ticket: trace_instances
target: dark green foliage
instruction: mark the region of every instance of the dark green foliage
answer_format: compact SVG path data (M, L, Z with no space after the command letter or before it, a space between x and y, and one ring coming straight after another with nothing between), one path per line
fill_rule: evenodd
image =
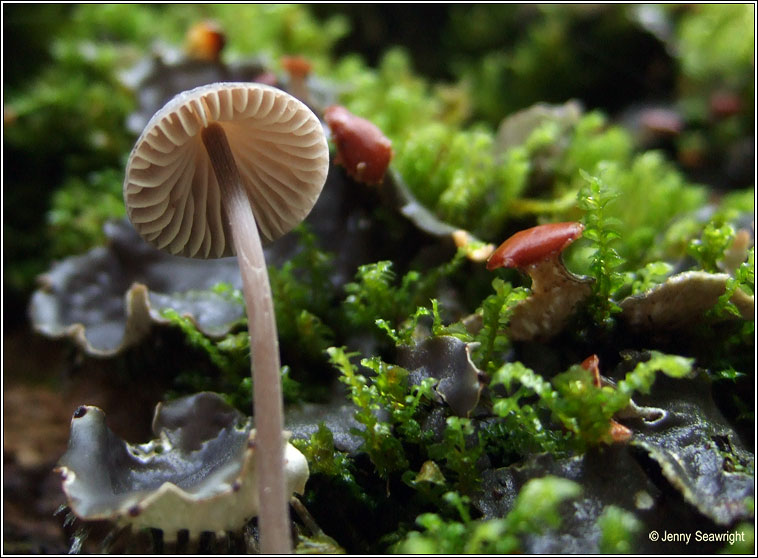
M433 316L435 331L441 332L442 328L437 301L432 300L432 311L424 306L439 288L440 283L454 274L461 266L465 260L465 252L460 248L449 262L423 272L410 269L398 282L391 261L381 261L360 266L356 272L355 281L346 284L344 288L346 295L342 303L342 310L347 325L359 331L373 333L382 330L398 344L407 345L411 343L420 319L426 316Z
M682 258L684 249L681 244L664 256L658 243L658 236L669 227L674 219L686 216L691 221L693 212L705 202L705 193L702 188L686 181L681 173L663 157L660 152L649 151L633 157L598 161L593 167L576 169L573 182L577 184L578 197L581 210L586 196L591 195L592 181L597 180L602 199L593 201L601 204L605 226L615 232L622 240L613 243L613 248L623 260L619 270L632 270L654 260ZM583 262L574 262L580 264L578 270L582 271Z
M407 468L408 464L401 443L393 434L392 425L377 418L374 411L383 408L383 404L399 403L393 396L381 393L377 385L356 371L350 359L356 353L346 354L343 349L332 347L327 350L331 361L341 372L340 381L348 386L351 398L356 407L355 419L365 427L355 432L364 439L362 449L367 452L379 475L385 478L392 472ZM404 374L396 369L386 384L393 388L390 392L397 396L407 378L407 372Z
M663 283L673 272L673 267L670 263L656 261L645 265L644 267L634 272L626 272L624 280L626 289L627 285L629 289L629 295L634 295L646 292L656 285Z
M351 326L369 330L373 329L376 319L380 317L395 325L408 315L408 308L413 307L412 302L413 294L411 289L420 281L420 273L412 271L405 275L398 286L392 285L395 281L395 274L390 261L381 261L359 267L356 274L356 281L347 284L344 289L347 295L343 304L346 317Z
M448 417L446 423L442 441L428 446L429 456L439 462L445 462L446 466L455 474L454 481L459 490L465 493L469 492L477 487L479 480L477 463L483 453L483 446L482 441L475 429L474 424L471 420L458 417Z
M751 247L746 261L742 263L735 273L734 277L727 282L727 287L724 294L719 298L719 305L723 305L724 311L728 311L735 315L738 315L737 311L729 301L738 288L749 294L754 294L754 276L755 272L754 251L754 247ZM720 307L718 306L713 310L718 312Z
M166 308L160 313L184 333L187 344L206 356L218 372L218 376L212 376L200 365L194 369L181 371L177 376L175 382L180 394L202 391L214 391L226 394L229 403L241 410L247 411L251 404L251 386L249 356L250 348L248 331L227 334L222 339L214 341L198 330L193 321L170 308ZM229 287L221 286L219 291Z
M333 259L331 255L318 249L316 238L303 223L296 228L300 250L279 268L272 266L268 268L280 341L285 348L283 355L295 355L300 359L312 362L323 359L323 352L333 342L334 332L330 325L332 314L331 308L335 294L330 277Z
M189 344L207 353L209 358L225 377L230 378L237 377L240 370L246 368L246 359L250 349L249 344L249 337L244 333L236 333L228 334L220 341L215 343L196 328L191 319L180 315L174 309L167 308L162 311L163 317L169 319L171 323L179 327L185 335Z

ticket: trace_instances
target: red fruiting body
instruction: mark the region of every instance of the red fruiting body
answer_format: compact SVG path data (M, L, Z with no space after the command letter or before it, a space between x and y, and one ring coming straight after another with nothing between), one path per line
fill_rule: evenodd
M556 253L560 252L580 236L584 228L582 224L577 222L564 222L543 225L530 228L516 233L500 245L490 257L487 262L487 269L491 271L499 267L512 268L524 268L530 265L544 260Z
M602 387L599 369L599 359L597 355L593 354L581 363L581 367L588 371L592 373L595 386L598 387Z
M710 110L712 115L717 118L724 118L738 114L742 109L742 101L738 95L732 92L726 91L716 91L711 96L709 100Z
M186 35L186 50L190 57L201 60L214 61L219 61L220 54L226 43L226 39L222 29L217 23L210 21L202 21L192 26L188 31Z
M282 67L294 78L304 78L308 76L312 68L311 64L305 57L299 56L282 56L281 63Z
M332 133L337 151L335 162L344 166L349 174L354 180L367 184L381 184L393 154L390 140L370 121L354 115L342 106L330 106L324 113L325 119Z
M633 434L630 429L611 418L609 432L611 439L616 443L624 443L630 440ZM595 353L581 363L582 368L590 372L593 376L593 380L596 387L602 387L602 383L599 370L599 358Z
M625 426L612 419L610 420L611 425L609 430L611 438L615 443L624 443L628 442L631 438L633 434L632 430Z

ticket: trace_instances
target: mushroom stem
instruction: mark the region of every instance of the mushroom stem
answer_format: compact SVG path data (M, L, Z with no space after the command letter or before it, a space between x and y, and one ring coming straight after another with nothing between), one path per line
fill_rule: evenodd
M531 288L532 294L515 307L511 316L509 335L515 340L546 339L560 331L580 303L589 297L592 289L591 282L568 271L562 262L560 253L555 252L543 260L529 265L522 269L530 276L532 281Z
M555 252L543 260L529 265L524 269L531 279L531 290L533 294L542 295L550 291L578 281L578 277L567 270L562 260L560 252Z
M289 510L285 484L283 431L284 427L278 339L272 297L263 250L254 214L223 128L218 123L210 123L202 132L202 137L223 195L224 208L231 229L241 274L247 313L252 355L253 401L256 429L256 465L258 469L259 523L262 554L291 553Z

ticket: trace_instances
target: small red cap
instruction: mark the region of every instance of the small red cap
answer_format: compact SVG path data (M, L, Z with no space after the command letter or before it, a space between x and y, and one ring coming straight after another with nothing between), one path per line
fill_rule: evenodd
M281 66L293 77L306 77L311 72L312 66L309 60L302 56L283 56L281 59Z
M491 271L497 268L522 268L546 259L556 252L560 252L580 236L584 228L582 224L577 222L564 222L537 226L516 233L500 245L490 257L487 262L487 269Z
M201 60L214 61L219 61L220 54L226 43L226 37L221 27L216 23L212 21L202 21L193 25L187 32L185 40L185 48L190 57Z
M345 107L334 105L327 108L324 113L324 117L332 133L337 150L337 155L335 162L344 166L351 177L356 181L367 184L381 184L393 155L393 151L390 140L370 121L352 114Z

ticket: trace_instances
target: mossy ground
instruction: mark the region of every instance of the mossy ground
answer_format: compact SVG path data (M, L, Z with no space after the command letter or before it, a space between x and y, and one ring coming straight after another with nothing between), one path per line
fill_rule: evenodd
M370 7L364 12L313 6L4 5L3 10L14 57L6 56L4 159L4 276L6 337L6 382L20 383L18 336L30 335L22 315L36 276L57 259L80 253L103 242L102 223L124 215L121 192L124 165L135 137L125 124L139 99L120 77L160 43L180 50L188 26L204 17L217 20L227 35L226 62L255 58L277 73L282 54L308 54L320 89L354 112L376 123L393 142L393 168L415 198L438 219L496 245L514 231L540 223L573 220L585 224L584 237L564 256L569 268L594 278L593 295L569 329L543 344L513 342L505 332L514 306L528 294L528 282L515 271L489 272L450 245L425 235L376 192L349 181L338 167L331 176L353 190L370 232L384 242L348 261L308 222L293 233L303 245L295 257L270 269L282 350L287 405L351 403L357 428L324 426L296 443L309 460L312 476L303 500L323 530L348 552L503 553L535 550L535 539L576 527L565 517L571 502L595 494L592 481L562 478L546 467L514 483L506 512L488 516L480 493L486 475L510 474L540 455L564 461L611 454L610 420L636 397L655 396L656 377L676 378L685 393L702 378L728 424L728 431L750 456L723 444L717 449L732 472L753 472L754 323L742 319L669 337L627 331L619 321L619 301L662 282L675 271L731 272L727 290L703 322L736 315L729 297L738 289L754 293L753 248L735 256L730 251L742 230L754 238L754 147L745 150L754 134L753 6L589 7L527 6ZM34 374L33 390L65 387L64 402L114 404L112 392L144 385L145 409L164 397L208 389L221 392L242 411L250 406L245 323L220 340L207 338L186 319L168 311L175 328L157 331L148 341L110 362L94 362L60 341L40 351L53 356L52 374ZM411 372L396 364L399 348L446 334L471 344L471 360L485 383L477 410L457 417L436 391L433 377L414 385ZM621 502L600 499L583 550L591 552L646 552L650 514ZM31 474L18 443L7 447L6 484L43 479L43 508L60 495L47 473L56 458L52 451L34 459ZM65 548L64 536L49 529L37 539L28 513L6 521L6 550L40 551ZM560 105L552 116L517 127L523 137L513 145L498 133L514 114L543 101ZM578 364L594 352L616 384L599 387ZM665 493L693 526L712 521L707 512L692 512L674 490ZM681 127L672 132L650 124L652 105L675 115ZM354 452L335 446L338 433L358 440ZM750 531L745 525L706 523L709 529ZM725 546L705 543L686 552L712 552ZM23 491L9 491L5 503L17 507ZM405 20L436 31L409 33ZM574 116L565 103L573 98L584 105ZM336 264L349 271L346 281L335 281ZM67 429L66 411L59 412L57 429Z

